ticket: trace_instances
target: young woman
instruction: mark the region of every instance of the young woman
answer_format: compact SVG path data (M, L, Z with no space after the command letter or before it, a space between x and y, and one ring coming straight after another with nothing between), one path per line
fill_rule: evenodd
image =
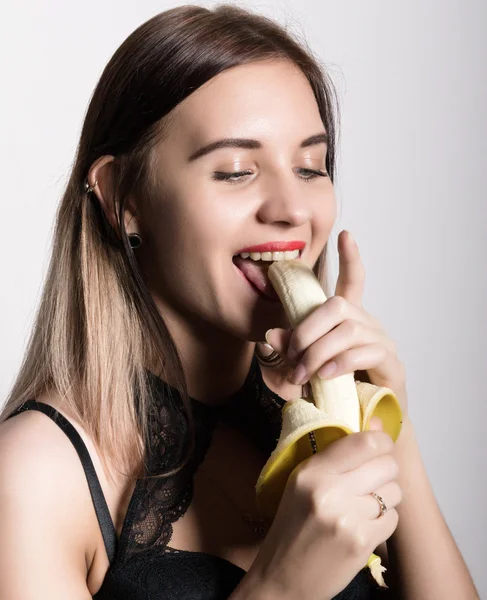
M2 413L0 431L0 599L37 600L228 598L243 600L402 597L415 600L476 597L470 576L435 502L420 457L408 413L404 368L382 326L361 305L364 275L357 246L346 231L339 235L340 274L330 299L292 331L267 279L268 255L246 256L250 252L291 252L269 256L273 261L298 255L312 266L324 285L327 243L337 214L334 192L336 116L333 88L315 57L272 21L237 8L184 6L158 14L130 35L107 64L90 102L72 172L58 212L50 269L26 357ZM278 439L284 402L302 394L302 387L317 370L324 377L359 371L376 385L392 387L401 401L404 417L402 433L396 444L381 429L346 436L295 469L271 527L260 521L255 504L255 482ZM388 590L380 589L364 568L371 551L377 551L386 563L389 550ZM382 498L387 510L383 515L373 493Z

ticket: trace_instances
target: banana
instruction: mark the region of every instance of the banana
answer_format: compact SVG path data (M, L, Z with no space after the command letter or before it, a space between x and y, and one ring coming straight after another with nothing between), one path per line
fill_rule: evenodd
M282 427L278 442L262 470L256 484L256 502L261 517L269 522L273 520L289 477L294 469L302 462L334 441L351 433L368 430L373 415L381 418L384 429L396 443L401 430L402 414L399 402L391 389L353 380L354 372L323 381L315 374L309 381L312 392L312 399L297 398L287 401L282 410ZM321 285L310 267L301 259L274 261L268 269L269 278L283 305L292 328L296 326L327 299ZM374 578L381 587L386 587L382 574L386 569L381 565L380 557L372 553L366 565Z

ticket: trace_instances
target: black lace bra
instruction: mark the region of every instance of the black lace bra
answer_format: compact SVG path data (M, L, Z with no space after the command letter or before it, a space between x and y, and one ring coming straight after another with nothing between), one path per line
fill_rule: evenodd
M176 476L160 479L139 479L132 494L119 540L89 454L79 435L69 421L49 405L30 399L11 416L30 409L40 410L54 420L70 438L76 449L83 465L110 562L110 566L100 589L94 597L95 600L220 600L227 599L245 574L245 570L223 558L205 553L171 548L172 524L185 513L192 500L194 474L203 460L210 445L213 430L219 419L239 430L268 456L276 446L281 427L281 409L286 401L265 386L258 361L254 355L249 373L241 389L224 406L213 406L191 399L195 424L195 450L189 463ZM178 391L150 372L150 384L156 399L150 419L150 441L148 445L148 474L155 474L177 467L184 455L187 423ZM336 596L334 600L371 600L388 596L388 590L379 587L370 575L368 569L363 568L343 591Z

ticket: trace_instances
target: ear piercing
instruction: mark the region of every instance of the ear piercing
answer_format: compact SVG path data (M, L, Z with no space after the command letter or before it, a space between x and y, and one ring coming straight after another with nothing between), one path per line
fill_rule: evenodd
M137 233L132 233L128 236L130 244L132 249L136 249L140 247L142 243L142 237ZM84 187L85 193L89 194L93 192L98 183L97 179L91 187L89 183L87 177L84 183Z
M87 177L84 183L84 189L87 194L89 194L93 192L95 187L96 187L98 183L97 179L95 182L92 187L89 183Z
M132 249L135 249L140 247L142 243L142 237L137 233L132 233L127 237L129 237L130 245Z

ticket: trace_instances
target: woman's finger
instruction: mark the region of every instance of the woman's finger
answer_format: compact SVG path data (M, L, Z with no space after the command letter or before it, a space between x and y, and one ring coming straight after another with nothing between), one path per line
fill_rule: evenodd
M322 378L326 379L333 378L341 374L354 372L358 369L363 369L379 364L380 360L384 360L387 351L383 344L379 333L358 322L346 320L325 336L319 339L305 351L296 367L291 381L297 385L305 383L310 377L316 373Z
M363 323L373 329L382 330L377 328L377 322L373 319L362 309L355 306L341 296L333 296L307 316L293 331L287 351L288 357L291 362L297 361L304 351L320 338L326 335L346 320L351 320Z
M402 499L402 491L397 482L392 481L372 491L381 497L386 507L387 511L394 509L399 505ZM358 509L365 519L366 518L373 520L378 519L381 511L379 501L370 493L361 497Z
M348 231L344 230L340 232L338 239L339 265L339 272L336 287L335 295L340 296L357 306L361 308L365 282L365 271L356 242Z

